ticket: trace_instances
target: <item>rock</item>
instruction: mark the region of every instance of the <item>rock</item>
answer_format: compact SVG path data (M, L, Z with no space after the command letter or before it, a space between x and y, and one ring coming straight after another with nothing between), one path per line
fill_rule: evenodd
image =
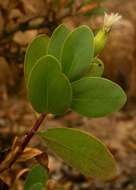
M35 30L29 30L24 32L20 31L16 32L13 37L14 42L15 42L20 45L26 45L39 33Z

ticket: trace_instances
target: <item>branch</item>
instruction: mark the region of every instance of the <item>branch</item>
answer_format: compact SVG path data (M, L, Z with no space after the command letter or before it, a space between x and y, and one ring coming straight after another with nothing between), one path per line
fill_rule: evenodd
M23 138L21 142L16 146L15 145L12 152L12 148L11 150L8 154L4 161L1 163L0 168L0 173L1 173L10 168L11 168L11 167L15 162L18 158L23 152L26 147L32 138L39 128L44 119L47 115L48 114L44 113L43 114L42 113L36 121L34 125L30 130Z

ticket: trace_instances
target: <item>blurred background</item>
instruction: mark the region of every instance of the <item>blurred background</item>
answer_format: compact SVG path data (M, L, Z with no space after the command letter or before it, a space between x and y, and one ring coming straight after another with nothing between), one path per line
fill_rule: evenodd
M72 29L78 25L85 24L89 26L95 31L99 29L103 22L103 15L106 10L109 13L114 12L122 15L122 20L117 29L112 31L109 37L108 41L104 50L100 56L105 65L105 71L104 76L120 84L125 91L128 97L127 105L121 111L104 118L94 119L89 119L81 117L74 113L70 113L60 118L49 118L46 124L47 127L56 126L76 127L88 131L101 139L110 149L117 161L119 168L119 176L114 181L106 182L99 182L85 177L73 169L64 164L60 159L56 157L49 151L50 155L50 167L51 173L50 175L52 179L49 184L49 189L54 189L54 186L62 185L68 190L136 190L136 0L49 0L0 0L0 150L0 156L10 146L15 136L20 136L26 132L35 120L33 112L27 101L23 75L23 68L24 56L28 43L38 34L45 33L50 36L55 28L61 23L65 23L68 27ZM17 164L12 170L13 176L7 174L1 178L14 190L23 190L23 182L26 175L27 168L31 166L34 161L32 160L25 163ZM32 140L31 145L45 150L44 146L36 137ZM3 182L0 182L0 189L1 189ZM12 178L17 176L16 181Z

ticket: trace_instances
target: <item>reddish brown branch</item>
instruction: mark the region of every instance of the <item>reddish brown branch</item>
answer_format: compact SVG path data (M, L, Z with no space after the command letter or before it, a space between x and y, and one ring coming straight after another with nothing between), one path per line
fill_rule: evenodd
M5 159L1 164L0 169L0 173L4 172L7 169L11 167L22 153L32 138L39 128L44 119L47 115L48 114L44 113L43 114L42 113L36 121L34 125L29 132L25 135L21 141L13 150L13 152L9 152L9 153Z

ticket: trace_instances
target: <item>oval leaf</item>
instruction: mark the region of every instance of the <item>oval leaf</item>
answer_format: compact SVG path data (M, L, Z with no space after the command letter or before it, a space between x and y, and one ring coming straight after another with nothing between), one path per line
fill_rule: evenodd
M29 173L28 173L25 184L24 189L25 190L30 190L33 186L35 184L39 183L43 185L46 184L46 183L48 179L48 172L44 167L40 165L36 165L36 167L35 165Z
M32 41L28 47L26 51L25 57L24 70L25 78L27 82L27 80L29 75L33 67L36 63L39 58L45 55L46 55L47 51L48 41L49 43L49 37L45 35L40 35L38 36L33 40Z
M40 183L36 183L38 184L34 184L31 188L30 190L45 190L44 186Z
M72 85L73 93L73 99L71 108L82 115L90 117L100 117L109 114L118 110L125 104L126 100L126 96L124 92L119 85L109 80L103 78L95 77L86 77L82 79L73 83Z
M94 37L92 32L89 27L85 26L81 26L79 27L69 34L65 41L64 46L62 50L62 59L61 59L63 71L68 77L71 81L77 80L78 79L86 72L89 67L91 59L93 58L94 50Z
M101 77L103 74L104 70L104 66L103 62L99 59L98 58L94 58L91 64L90 63L90 67L86 75L86 76L95 77Z
M75 168L85 175L100 179L107 180L113 178L117 173L116 165L114 160L111 154L105 146L105 145L101 143L98 139L86 133L84 133L78 130L66 128L54 128L44 131L46 132L41 132L39 133L41 137L45 140L45 142L48 146L50 148L63 159L71 166Z
M48 54L50 54L54 56L59 59L60 59L60 56L63 44L64 44L64 41L68 34L69 34L69 30L63 25L61 25L57 27L54 31L50 39L50 41L48 47Z
M61 71L60 64L58 60L55 57L48 55L39 59L37 63L31 72L28 83L28 97L32 105L35 110L36 111L40 113L43 112L49 112L57 115L62 113L66 111L70 106L71 103L72 91L70 83L67 78Z

